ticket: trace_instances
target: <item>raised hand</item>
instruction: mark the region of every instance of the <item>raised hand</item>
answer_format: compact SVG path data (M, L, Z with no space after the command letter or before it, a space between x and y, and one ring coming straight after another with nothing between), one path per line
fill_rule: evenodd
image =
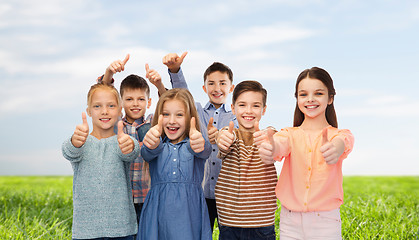
M337 163L341 154L338 149L333 143L328 140L328 135L327 128L324 128L322 134L322 145L320 148L320 152L321 152L326 163L330 165L330 164L334 164Z
M83 123L76 126L76 128L71 139L73 146L78 148L84 145L89 134L89 127L87 121L86 114L84 111L82 114L82 119Z
M275 132L272 128L268 128L264 131L266 131L266 135L264 137L265 140L261 142L260 146L259 147L259 155L262 161L266 164L271 164L274 162L273 157L276 149L275 148L275 144L273 136Z
M218 136L218 140L217 142L218 148L224 151L228 151L230 147L234 141L235 136L233 132L234 128L234 124L231 120L229 124L228 130L224 130L219 132Z
M117 138L121 151L123 154L127 154L133 151L135 146L134 142L128 135L123 132L123 122L120 120L118 123L118 129Z
M161 115L159 115L158 122L158 124L151 128L146 134L143 140L143 144L150 149L155 149L160 143L160 136L162 135L163 131L163 116Z
M254 126L254 130L255 132L253 134L254 142L259 148L261 144L261 143L267 139L266 131L262 130L262 132L259 127L259 121L255 121Z
M202 135L196 128L196 121L195 117L192 117L190 121L190 127L189 136L191 149L196 153L199 153L203 151L205 146L205 141Z
M131 55L127 54L124 60L117 60L111 63L109 67L107 68L107 72L108 72L112 75L118 72L124 71L124 67L128 60L129 60L130 56Z
M182 63L188 52L184 52L180 57L175 53L170 53L165 56L162 61L168 68L170 72L175 73L177 73L179 70Z
M207 128L208 136L208 137L211 144L216 144L216 139L218 135L218 129L214 126L213 125L213 117L210 118Z
M161 77L159 73L155 70L154 69L150 69L148 64L146 62L145 66L146 72L146 77L151 83L157 87L161 84Z

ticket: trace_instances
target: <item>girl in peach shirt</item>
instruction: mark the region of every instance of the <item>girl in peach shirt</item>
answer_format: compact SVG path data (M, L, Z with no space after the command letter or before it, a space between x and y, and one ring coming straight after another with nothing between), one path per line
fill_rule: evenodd
M342 162L352 150L354 141L352 133L348 130L339 129L333 103L335 94L332 78L324 69L315 67L305 70L297 77L295 96L297 100L294 116L294 127L285 128L276 133L271 129L254 133L255 141L259 148L260 157L267 164L271 164L275 161L284 161L281 173L275 190L277 198L281 201L280 228L280 234L281 240L288 239L341 239L341 222L339 208L343 201L342 176Z

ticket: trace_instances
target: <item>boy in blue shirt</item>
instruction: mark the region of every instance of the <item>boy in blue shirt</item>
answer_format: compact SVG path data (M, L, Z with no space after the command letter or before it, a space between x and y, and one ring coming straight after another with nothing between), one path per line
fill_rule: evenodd
M218 148L215 139L219 129L229 125L229 121L233 121L236 127L239 127L236 118L231 111L231 107L225 104L229 95L234 90L233 79L233 73L229 67L219 62L215 62L208 67L204 73L204 81L203 90L209 96L209 101L203 107L199 102L195 102L201 125L201 132L205 138L208 138L212 146L212 151L210 156L205 163L205 170L203 184L204 193L210 218L211 228L213 229L215 218L218 218L215 199L215 187L221 167L222 160L217 158ZM167 66L173 88L188 88L181 67L183 61L187 54L185 51L180 57L175 53L170 53L163 58L163 63Z

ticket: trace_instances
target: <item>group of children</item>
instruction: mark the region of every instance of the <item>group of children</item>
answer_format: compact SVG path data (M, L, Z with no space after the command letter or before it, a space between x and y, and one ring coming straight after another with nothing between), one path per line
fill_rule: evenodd
M212 239L214 221L218 219L219 239L275 239L275 214L278 198L281 202L280 225L280 239L341 239L341 224L339 208L343 201L342 178L342 162L352 150L354 139L350 131L338 129L333 102L335 94L332 79L325 70L315 67L305 70L298 76L295 90L296 104L294 116L294 126L277 131L272 127L260 130L259 123L266 110L267 92L258 81L243 81L234 86L232 69L221 63L215 62L205 70L203 89L210 99L205 105L195 102L188 88L181 67L187 51L180 56L174 53L165 56L162 61L168 68L172 89L166 89L159 74L146 64L146 77L158 90L159 98L154 115L145 116L146 109L151 106L150 89L146 80L138 75L129 75L121 82L119 94L113 86L113 74L123 71L130 57L112 62L88 93L86 113L92 118L93 129L90 133L85 113L81 113L83 124L77 125L73 135L62 144L63 156L70 161L74 170L73 189L73 239L154 239ZM274 161L284 161L281 173L278 179L274 165ZM231 92L233 97L231 107L225 104ZM122 108L126 115L121 119Z

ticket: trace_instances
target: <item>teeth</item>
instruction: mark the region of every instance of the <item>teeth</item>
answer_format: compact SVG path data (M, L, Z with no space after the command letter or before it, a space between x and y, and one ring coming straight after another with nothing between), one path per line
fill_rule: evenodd
M306 106L306 108L311 109L317 108L317 106Z
M245 120L253 120L253 117L244 117Z

